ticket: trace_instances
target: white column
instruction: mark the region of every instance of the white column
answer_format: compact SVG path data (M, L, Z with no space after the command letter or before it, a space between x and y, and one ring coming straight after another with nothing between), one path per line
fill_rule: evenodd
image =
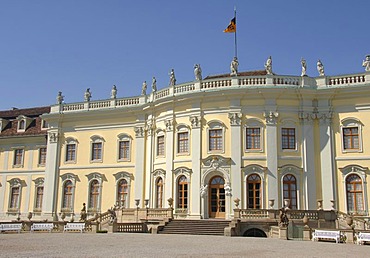
M59 186L59 172L60 152L60 148L59 133L57 128L49 131L48 134L47 151L45 171L44 187L43 210L43 214L48 217L52 216L53 214L56 215L57 209L57 202Z
M23 205L23 209L22 213L27 213L31 210L29 210L30 206L30 203L32 200L30 200L32 184L32 175L30 174L28 175L27 176L26 183L27 187L26 192L26 196L25 205ZM34 206L32 205L31 205L32 208Z
M140 200L140 204L142 205L144 201L144 193L146 185L144 184L145 182L144 174L145 172L145 134L144 125L143 124L139 125L138 125L134 128L135 132L135 143L136 141L135 149L135 161L134 194L134 199L138 199ZM131 200L130 203L134 203Z
M201 182L201 149L202 143L201 145L202 140L201 133L201 115L195 115L190 117L191 127L192 125L191 136L191 140L190 144L191 148L192 168L190 198L190 217L199 218L204 217L205 214L204 207L201 211L201 198L200 194Z
M231 178L232 198L229 198L231 203L230 204L230 209L229 214L233 216L233 211L236 207L234 202L232 200L236 198L242 199L242 182L243 182L241 174L241 170L242 162L241 164L242 147L243 145L241 135L241 120L242 114L239 112L233 112L229 114L231 133L231 137L230 135L231 140L230 144L231 148Z
M173 185L173 171L174 149L174 136L173 119L168 119L165 121L166 127L166 144L165 148L166 160L166 168L165 185L164 206L165 208L168 204L166 200L171 197L172 198L174 198L172 193Z
M319 129L320 127L320 145L321 175L322 188L323 210L331 210L331 200L335 199L334 195L336 181L335 183L333 160L332 132L331 125L331 112L325 113L320 114L320 124Z
M303 206L298 208L302 209L307 209L316 210L316 181L315 166L314 143L314 130L313 125L314 121L312 119L311 113L300 113L301 122L302 128L302 146L303 168L303 176L304 188L303 192L304 200Z
M278 169L278 148L277 134L278 136L277 127L277 122L278 112L274 111L269 111L264 113L264 116L266 120L266 153L267 175L267 199L263 201L265 201L265 207L269 207L268 204L268 200L273 199L275 200L273 208L276 209L282 205L279 195L278 184L279 186Z
M149 116L147 120L148 121L146 125L146 143L145 154L145 158L144 156L146 166L145 167L145 173L143 177L143 182L144 184L141 189L144 193L144 198L136 198L135 196L135 199L140 199L141 201L139 206L144 207L144 200L147 199L151 200L152 184L151 179L152 181L152 173L154 169L154 160L155 140L155 136L154 127L155 129L154 121L152 117L153 116ZM151 204L152 202L153 201L148 202Z

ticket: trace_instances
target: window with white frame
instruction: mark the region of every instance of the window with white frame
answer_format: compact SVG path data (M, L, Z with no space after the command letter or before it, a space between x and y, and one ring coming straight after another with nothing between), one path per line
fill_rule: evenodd
M10 192L8 210L10 212L19 212L20 208L21 195L22 185L21 180L17 178L16 178L9 180L10 188Z
M157 150L156 152L157 156L165 156L165 137L163 133L161 132L157 137L157 146L156 150Z
M297 181L295 176L291 174L288 174L283 177L283 197L284 201L285 199L289 200L289 208L292 209L297 209Z
M42 119L41 124L41 129L44 130L48 129L48 125L49 126L47 122L48 121L46 121Z
M91 212L95 212L99 210L100 195L100 191L101 187L99 182L97 179L93 179L90 183L89 190L89 203L88 210Z
M295 128L282 128L281 131L282 149L285 150L295 150L296 148L296 135Z
M129 189L129 185L126 179L122 178L118 181L117 186L117 198L116 196L118 206L124 208L128 208L129 206L128 201Z
M91 162L102 162L103 160L103 146L104 140L102 137L98 136L94 136L92 137L91 138Z
M177 154L184 155L188 154L190 153L189 148L189 130L188 126L180 124L181 125L177 126Z
M364 203L363 192L362 181L360 177L356 174L349 174L346 178L346 189L347 207L348 211L350 214L359 215L363 215L364 213Z
M118 161L130 161L131 153L131 137L125 134L122 134L118 136Z
M45 147L40 147L39 150L39 154L38 165L41 166L45 166L46 162L46 158L47 148Z
M208 133L208 152L213 153L220 153L224 152L224 133L225 127L223 123L221 122L216 121L212 121L208 123L208 129L207 127Z
M68 138L66 139L65 158L65 162L68 163L74 163L76 162L77 154L77 145L78 141L76 139L72 138Z
M70 180L66 180L63 184L63 190L62 199L63 197L62 204L62 211L66 211L71 212L73 208L73 199L74 185L72 181Z
M16 118L17 122L17 132L25 132L25 131L30 124L33 119L31 118L29 118L23 115L21 115Z
M155 188L156 193L155 200L155 207L158 208L162 208L163 206L164 187L164 183L162 177L158 177L156 180L155 184L156 190Z
M188 206L188 181L185 175L182 175L178 178L177 183L177 208L181 210L186 210Z
M358 119L354 118L346 118L341 121L341 127L342 147L342 151L345 152L361 152L362 150L362 124Z
M13 163L13 167L23 167L24 157L24 149L22 148L16 148L18 149L14 149L14 156Z

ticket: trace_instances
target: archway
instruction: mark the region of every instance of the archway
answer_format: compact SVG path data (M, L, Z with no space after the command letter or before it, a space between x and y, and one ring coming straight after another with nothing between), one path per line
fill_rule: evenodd
M267 237L266 233L262 230L257 228L251 228L244 232L243 236L246 237L260 237L267 238Z

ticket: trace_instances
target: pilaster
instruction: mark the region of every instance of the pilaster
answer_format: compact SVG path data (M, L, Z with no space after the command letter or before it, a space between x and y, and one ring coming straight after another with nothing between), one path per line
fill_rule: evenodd
M202 140L201 133L201 117L200 112L199 114L190 116L191 128L192 128L191 133L191 149L192 169L191 188L190 205L190 209L191 217L200 218L201 216L201 197L200 193L201 185L201 144Z
M150 199L150 194L152 187L151 177L151 173L154 169L154 162L155 134L155 130L154 119L150 116L147 121L146 128L145 127L146 135L146 144L147 148L145 148L145 153L144 157L146 166L145 167L145 174L143 177L144 186L140 189L145 192L142 196L145 196L145 198L135 197L135 199L140 199L141 201L140 203L141 207L144 207L144 200L146 199ZM142 152L141 155L143 155ZM140 191L139 188L138 191Z
M279 115L277 111L267 111L263 113L266 120L266 154L267 160L266 158L267 170L267 190L266 201L271 199L275 199L273 208L277 209L281 200L279 199L278 188L279 183L278 180L278 162L277 158L278 154L277 150L278 146L277 135L277 119Z
M170 118L165 120L166 132L166 139L165 144L166 144L165 148L166 166L165 189L164 200L166 207L168 204L166 200L171 197L172 199L173 197L172 191L173 177L173 172L174 166L173 168L174 152L174 122L173 118Z
M145 135L144 124L142 123L140 124L136 124L138 125L134 128L135 134L135 140L136 144L135 149L135 170L134 191L134 199L140 199L142 204L144 199L145 184L144 186L145 159L145 155L143 155L145 152Z

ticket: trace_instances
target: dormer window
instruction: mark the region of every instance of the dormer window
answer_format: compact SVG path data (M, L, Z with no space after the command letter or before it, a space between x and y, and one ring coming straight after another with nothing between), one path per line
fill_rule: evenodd
M0 133L4 130L8 123L8 120L6 120L2 118L0 118Z
M30 124L32 120L32 119L22 115L21 115L17 117L18 124L17 127L17 131L20 132L24 132Z
M18 129L19 131L23 130L24 132L25 128L25 122L26 121L22 120L18 122Z
M47 121L43 120L41 122L41 129L44 130L48 129L48 125Z

